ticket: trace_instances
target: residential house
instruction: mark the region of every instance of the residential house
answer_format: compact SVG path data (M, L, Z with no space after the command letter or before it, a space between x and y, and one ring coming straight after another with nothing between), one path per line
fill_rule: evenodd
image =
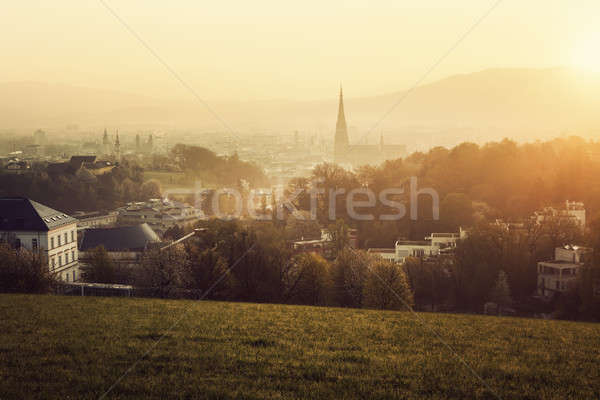
M567 291L576 281L580 269L591 255L592 249L584 247L570 245L563 247L557 247L555 250L555 255L553 260L538 262L537 268L538 278L538 294L547 299L552 298L555 294Z
M431 240L418 241L398 240L395 244L395 250L396 262L403 263L405 262L406 258L410 257L421 258L426 258L439 255L440 253L440 246L432 244Z

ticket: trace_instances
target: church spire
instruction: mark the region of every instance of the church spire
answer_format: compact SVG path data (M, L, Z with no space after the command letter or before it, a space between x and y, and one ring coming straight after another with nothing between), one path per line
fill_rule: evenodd
M336 161L340 161L343 156L343 153L346 153L349 142L346 122L344 110L343 95L343 90L340 84L340 89L338 110L338 114L337 118L334 148L334 157Z

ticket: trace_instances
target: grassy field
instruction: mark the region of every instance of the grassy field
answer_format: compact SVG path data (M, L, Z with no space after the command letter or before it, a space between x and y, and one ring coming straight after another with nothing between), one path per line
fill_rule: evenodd
M277 305L137 299L19 295L0 295L0 399L43 398L70 399L99 398L129 369L106 398L245 398L436 398L495 398L491 390L504 399L570 399L598 398L600 394L600 325L567 322L457 315L419 314L428 324L437 328L443 337L488 385L488 389L409 313ZM147 351L147 357L131 367ZM179 319L174 329L168 330Z

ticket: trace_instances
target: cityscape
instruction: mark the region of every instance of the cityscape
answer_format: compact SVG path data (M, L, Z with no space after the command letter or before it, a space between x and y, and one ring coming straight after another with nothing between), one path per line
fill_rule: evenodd
M355 2L292 5L263 0L252 6L235 1L227 5L149 4L141 6L102 0L90 7L67 0L55 6L65 13L47 21L45 4L10 5L2 34L22 34L5 48L0 109L0 399L95 398L266 398L591 399L600 397L600 118L600 59L597 55L599 7L596 3L515 5L496 0L485 7L471 0L452 6L433 0L420 5ZM417 67L425 51L436 54L426 68ZM40 55L38 67L32 67L24 53ZM506 31L519 35L522 40L507 45ZM520 18L536 16L525 30ZM30 20L34 26L26 29L14 22ZM210 26L196 23L202 14ZM97 63L110 54L114 62Z

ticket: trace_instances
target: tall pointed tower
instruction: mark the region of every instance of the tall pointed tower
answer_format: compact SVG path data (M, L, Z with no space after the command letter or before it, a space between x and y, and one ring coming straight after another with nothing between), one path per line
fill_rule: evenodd
M109 139L108 136L106 128L105 127L102 142L102 149L103 155L106 155L110 153L109 149L110 149Z
M116 137L114 145L114 149L115 157L117 161L120 161L121 156L120 151L120 144L118 130L116 132Z
M343 97L343 93L341 85L340 88L338 112L336 125L336 129L334 145L334 162L340 162L344 160L347 154L349 143L347 128L344 110Z

